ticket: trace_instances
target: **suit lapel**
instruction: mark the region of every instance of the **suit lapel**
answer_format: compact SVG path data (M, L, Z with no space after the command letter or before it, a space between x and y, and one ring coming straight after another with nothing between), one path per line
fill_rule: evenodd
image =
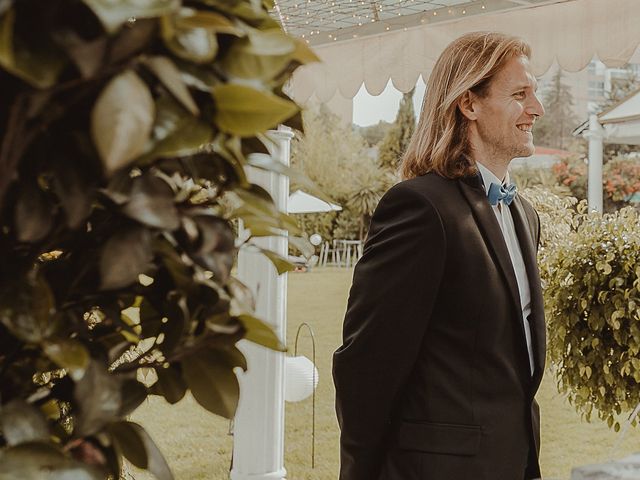
M512 300L517 312L521 312L522 310L517 282L515 274L504 238L501 229L494 212L486 197L486 193L483 188L478 177L470 177L462 178L459 183L461 190L472 210L476 222L479 226L484 239L492 254L499 268L508 287ZM521 321L519 322L524 339L524 327Z
M534 230L520 198L516 196L510 207L510 209L525 265L530 287L531 301L531 308L530 323L532 330L535 370L533 378L535 391L541 379L544 367L546 350L546 336L544 320L544 304L538 268L535 244L536 240L532 233Z

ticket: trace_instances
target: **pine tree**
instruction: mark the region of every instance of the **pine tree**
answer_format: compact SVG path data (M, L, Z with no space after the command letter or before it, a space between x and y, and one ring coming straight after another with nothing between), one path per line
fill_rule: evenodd
M415 128L415 115L413 107L413 96L415 87L408 92L403 94L395 121L387 132L381 144L378 155L378 159L380 166L389 171L396 172L399 168L401 157L405 152Z
M573 109L573 97L569 87L562 82L562 72L559 68L552 78L550 86L543 95L542 102L545 108L545 115L536 121L534 129L534 136L537 145L565 149L570 145L573 139L571 134L577 123Z

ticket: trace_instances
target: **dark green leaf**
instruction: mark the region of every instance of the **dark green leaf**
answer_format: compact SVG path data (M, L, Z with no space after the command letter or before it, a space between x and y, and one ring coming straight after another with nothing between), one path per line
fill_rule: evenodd
M102 250L100 261L100 269L103 289L115 289L124 287L136 281L139 274L144 273L153 257L151 250L151 237L149 232L146 228L138 227L129 227L117 233L108 240Z
M147 143L154 122L155 112L155 106L149 89L136 73L128 69L112 79L103 90L93 106L91 117L91 134L107 174L111 174L117 170L126 166L135 158L143 152Z
M91 435L102 429L104 425L118 418L122 405L121 383L119 378L107 371L105 365L97 361L91 361L89 367L80 381L76 382L74 392L74 397L78 407L78 413L75 424L74 429L79 436L86 436Z
M161 326L161 331L164 335L164 339L159 348L167 358L175 349L183 340L183 336L188 332L190 315L185 297L172 291L166 305L167 319Z
M136 160L137 165L144 165L149 164L159 158L170 158L178 156L186 156L194 154L201 150L202 146L210 142L212 137L212 128L189 113L172 98L167 95L159 98L156 104L157 113L154 126L154 137L149 151Z
M293 58L301 64L305 64L319 62L321 61L319 57L313 51L309 46L304 39L300 38L296 38L294 39L296 46L295 50L293 54Z
M175 18L163 17L161 24L162 36L166 46L173 53L180 58L199 64L206 64L211 62L215 57L218 51L218 44L217 37L214 31L200 28L195 29L182 26L175 22Z
M171 366L167 368L156 368L156 372L159 380L151 387L151 393L163 396L170 404L174 404L180 401L184 396L187 390L187 386L176 366Z
M93 77L102 65L107 51L108 41L107 37L102 36L90 41L85 40L72 30L57 31L54 38L75 65L82 77L87 79Z
M234 365L229 365L229 358L217 351L203 351L185 358L182 362L183 373L187 384L197 402L211 412L226 418L233 418L236 410L239 397L239 387L237 378L233 370Z
M266 347L273 350L284 352L287 350L286 346L280 341L275 332L268 324L257 318L251 315L245 314L237 317L242 324L246 331L244 338L250 341Z
M252 136L276 127L280 123L294 115L299 110L295 103L285 100L268 91L262 91L242 85L229 84L215 86L212 91L216 106L215 122L222 131L245 137Z
M48 340L43 343L43 349L46 355L60 367L65 369L73 379L77 381L82 378L89 363L89 353L82 343L74 339L68 338L56 339Z
M140 468L149 470L154 476L160 480L173 480L173 476L162 454L149 435L141 426L131 422L123 422L115 422L109 426L109 430L113 437L118 450L134 465Z
M310 243L308 239L301 237L289 236L288 238L289 244L293 246L302 253L302 255L308 259L315 253L315 247Z
M314 195L329 203L334 201L321 191L318 186L305 175L293 168L287 166L267 154L255 153L247 156L247 163L252 166L264 170L285 175L293 182L303 187L305 191Z
M190 112L194 115L198 115L199 111L190 93L182 79L180 72L170 58L165 56L154 56L144 59L144 64L151 70L174 97Z
M243 31L236 26L233 22L226 17L213 11L199 10L191 10L190 12L186 12L176 20L177 26L184 28L200 28L209 30L218 34L229 34L239 36L244 35Z
M174 12L180 8L181 3L177 0L149 0L142 2L134 0L121 0L117 2L106 0L83 0L94 12L109 33L113 33L117 30L131 18L148 18L159 17Z
M108 64L124 63L128 59L134 56L150 45L156 37L158 23L156 19L143 19L137 18L133 25L128 24L126 28L120 29L115 38L111 37L110 42L107 60Z
M45 418L38 409L28 404L22 400L18 399L11 402L3 406L0 411L0 425L3 437L10 446L32 441L47 441L49 438L49 432Z
M35 243L45 238L53 226L53 218L50 204L44 192L34 183L30 182L22 185L15 207L15 221L16 235L19 241L29 243Z
M127 379L122 382L121 389L121 396L122 402L119 414L120 417L126 417L132 413L147 397L147 389L140 382L135 379Z
M232 46L227 52L221 62L221 66L227 74L238 78L257 79L268 81L275 77L290 63L290 55L270 56L266 56L251 54L247 52L244 46L237 41Z
M146 338L156 337L160 332L162 321L162 316L154 307L148 299L144 299L140 305L139 313L140 325L142 329L142 335Z
M255 299L251 290L243 283L235 277L230 277L227 283L227 288L235 301L239 304L243 311L242 313L254 312L256 306Z
M191 288L193 281L191 266L186 264L184 260L178 253L172 244L164 238L159 238L154 240L153 245L153 252L160 255L165 266L171 275L176 286L181 289L187 291Z
M39 276L34 279L28 278L10 283L0 290L0 320L9 330L14 335L25 342L38 343L50 337L57 329L58 325L55 319L55 303L53 295L49 286L43 277Z
M66 215L67 226L71 229L75 229L80 227L91 212L93 199L94 185L93 179L83 178L81 171L77 164L69 164L65 162L57 162L53 184L55 193L59 198Z
M277 253L267 249L260 248L258 247L262 254L264 254L271 262L277 270L278 274L282 274L291 271L295 270L295 265L291 262Z
M174 194L172 189L164 180L150 172L149 172L134 179L128 202L122 208L123 213L136 220L148 226L168 230L176 230L180 225L180 221L177 209L174 204Z
M60 451L51 444L38 442L32 442L0 450L0 480L104 480L106 473L96 468L65 457Z
M233 266L236 252L234 242L234 234L228 223L223 220L216 217L200 215L193 218L197 226L200 233L199 238L199 246L192 256L194 260L204 268L212 272L219 281L224 282L229 278L230 272Z
M250 29L247 39L236 41L246 53L263 56L279 56L292 54L296 48L296 44L293 38L289 36L280 28L270 28L268 29Z
M34 87L42 89L50 87L56 82L66 63L66 59L52 42L37 42L31 41L27 43L15 36L14 25L16 18L15 11L11 8L0 17L0 66L9 72L27 82Z

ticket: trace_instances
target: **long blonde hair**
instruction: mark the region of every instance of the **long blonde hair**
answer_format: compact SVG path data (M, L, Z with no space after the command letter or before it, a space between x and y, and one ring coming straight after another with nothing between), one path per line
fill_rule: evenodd
M474 32L462 36L448 45L439 57L429 78L419 121L402 160L401 174L404 179L412 178L433 171L446 178L457 178L477 173L475 165L468 160L470 148L467 134L469 122L457 107L458 100L469 90L483 97L487 92L490 81L509 59L515 56L531 56L530 46L519 38L495 32Z

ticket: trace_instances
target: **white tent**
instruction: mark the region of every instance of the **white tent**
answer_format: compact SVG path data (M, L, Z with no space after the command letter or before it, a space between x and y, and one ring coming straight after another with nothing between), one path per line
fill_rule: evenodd
M602 211L602 173L603 143L640 145L640 88L626 98L599 114L594 114L586 121L574 130L574 135L582 135L589 140L589 167L588 198L590 210Z
M278 0L282 23L294 34L303 36L323 62L309 64L296 70L289 86L290 93L297 101L305 102L314 94L321 102L328 102L338 93L345 99L353 99L363 83L370 95L380 95L390 78L395 88L405 93L414 87L420 75L426 83L437 57L449 42L466 32L482 30L498 31L519 36L529 42L533 49L532 66L536 75L543 75L555 61L565 70L575 72L584 69L595 56L609 67L619 67L632 60L640 59L640 50L636 52L640 39L640 6L638 0L449 0L430 1L426 0L395 1L387 0L355 1L331 1L332 9L323 2L301 2L297 0Z
M327 202L321 199L311 195L301 190L297 190L289 196L288 203L288 213L298 214L303 213L317 213L343 210L341 206L336 204Z

